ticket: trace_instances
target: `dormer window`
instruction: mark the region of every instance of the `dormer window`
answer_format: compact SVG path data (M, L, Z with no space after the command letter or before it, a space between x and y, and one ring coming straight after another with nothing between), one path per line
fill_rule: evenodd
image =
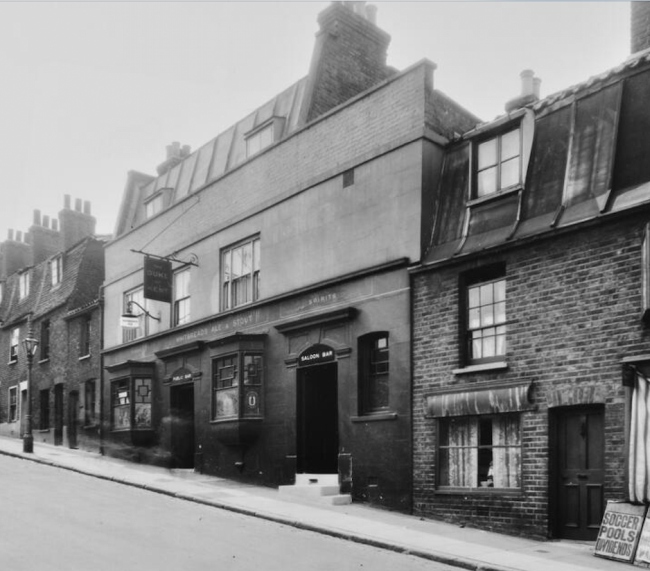
M59 255L50 261L51 282L53 287L60 284L62 280L62 256Z
M26 271L19 276L19 300L25 299L29 295L30 287L30 279L29 271Z
M284 123L284 118L280 117L274 117L259 126L245 134L246 146L246 156L249 157L259 152L273 144L281 136Z
M145 205L145 216L147 220L153 217L163 210L163 204L164 196L163 192L159 191L159 192L155 194L146 200Z
M474 198L481 198L520 185L522 177L522 144L521 129L519 126L496 136L476 143L476 178Z

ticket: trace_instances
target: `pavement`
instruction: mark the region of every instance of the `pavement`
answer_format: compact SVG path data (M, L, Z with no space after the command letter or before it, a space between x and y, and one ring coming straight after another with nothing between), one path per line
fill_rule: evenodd
M187 470L174 470L129 462L86 451L34 442L34 453L28 454L22 452L22 439L0 436L0 453L179 498L340 538L419 557L472 571L567 571L596 570L623 571L633 568L628 564L595 556L592 542L541 541L504 535L393 512L358 503L341 506L325 505L315 500L287 497L273 488L254 486Z

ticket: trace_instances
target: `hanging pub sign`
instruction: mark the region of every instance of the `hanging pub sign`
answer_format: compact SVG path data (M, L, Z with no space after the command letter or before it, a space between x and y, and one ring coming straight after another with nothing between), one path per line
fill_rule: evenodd
M171 262L167 260L157 259L145 256L144 265L144 298L162 302L171 303L172 299L172 283L173 275Z
M626 502L608 501L595 544L595 555L624 562L632 562L638 545L645 517L646 505L636 505Z
M302 353L300 355L298 359L298 367L319 364L330 362L335 360L335 354L333 349L326 345L320 344L316 344L307 349Z

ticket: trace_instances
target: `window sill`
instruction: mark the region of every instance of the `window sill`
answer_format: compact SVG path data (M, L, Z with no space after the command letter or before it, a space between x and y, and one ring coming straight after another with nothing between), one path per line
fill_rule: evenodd
M470 365L465 367L453 370L452 372L454 375L458 375L474 373L479 372L488 372L508 369L508 363L505 361L496 361L494 362L486 363L474 365Z
M40 429L36 430L36 432L41 433L49 433L50 431L50 429L48 428L46 429Z
M39 360L38 363L40 365L45 364L49 362L49 358L50 357Z
M503 496L508 495L515 496L519 496L523 494L523 490L520 488L494 488L482 487L480 488L439 488L435 490L436 495L498 495Z
M520 191L524 187L520 184L480 197L472 199L467 202L467 206L472 207L476 206L514 194Z
M396 420L398 417L397 413L393 412L386 412L382 413L375 413L350 417L351 422L355 423L366 422L387 421L392 420Z
M80 361L82 361L90 359L91 355L89 354L83 356L78 359Z
M217 425L222 424L226 424L235 422L250 421L262 421L264 417L260 416L246 416L244 417L237 416L233 417L219 419L214 419L210 420L210 424Z
M17 360L12 360L14 361L10 361L9 360L8 365L12 366L10 365L15 365L17 362Z

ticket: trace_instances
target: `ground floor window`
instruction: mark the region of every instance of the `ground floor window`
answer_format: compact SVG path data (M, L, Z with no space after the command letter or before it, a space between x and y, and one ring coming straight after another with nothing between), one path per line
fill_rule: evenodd
M258 417L261 413L261 391L263 367L263 356L259 354L237 352L233 354L213 359L212 392L212 420L236 419L242 417Z
M9 415L8 422L16 422L18 419L17 394L17 387L9 387Z
M142 429L151 427L151 378L136 377L114 381L112 385L111 403L112 407L112 430Z
M97 409L96 386L96 381L92 379L85 382L84 389L84 426L94 426L97 422Z
M438 487L446 488L521 488L521 449L520 416L516 414L503 414L501 415L489 415L439 418L438 423Z

